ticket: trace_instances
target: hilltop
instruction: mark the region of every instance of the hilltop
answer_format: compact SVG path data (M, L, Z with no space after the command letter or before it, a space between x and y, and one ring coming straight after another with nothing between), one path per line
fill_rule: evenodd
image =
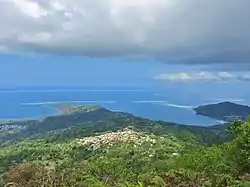
M103 108L99 105L96 105L84 106L76 104L68 103L61 103L57 104L46 104L47 107L52 107L56 108L59 112L59 114L63 115L64 114L68 114L80 112L90 112Z
M220 103L214 104L204 105L194 108L196 114L210 117L215 119L227 121L233 121L237 119L239 119L245 121L248 114L249 116L250 112L250 107L248 106L238 104L230 102L222 102Z

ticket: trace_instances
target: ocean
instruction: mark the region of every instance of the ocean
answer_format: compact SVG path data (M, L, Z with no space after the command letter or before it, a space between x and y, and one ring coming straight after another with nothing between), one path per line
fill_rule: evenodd
M139 89L131 88L133 89L111 88L94 88L90 89L88 88L46 89L10 89L0 90L0 120L10 119L27 118L42 117L56 114L58 112L55 108L47 107L43 104L52 103L71 103L71 102L84 105L98 104L113 111L117 111L128 112L140 117L177 123L189 125L206 126L220 123L219 121L206 117L196 115L192 109L194 107L203 104L214 102L214 101L177 92L171 94L167 91L152 89Z

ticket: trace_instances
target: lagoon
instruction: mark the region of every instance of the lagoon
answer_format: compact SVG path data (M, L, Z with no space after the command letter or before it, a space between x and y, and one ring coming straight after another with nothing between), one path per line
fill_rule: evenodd
M47 107L46 104L55 103L74 103L84 105L98 104L113 111L117 111L128 112L140 117L149 118L149 119L166 121L189 125L205 126L210 125L218 124L218 121L207 117L195 115L197 114L191 108L210 100L199 100L196 98L179 97L179 100L177 94L171 94L152 89L127 89L116 89L112 88L100 89L97 88L93 89L87 89L76 89L22 89L0 90L0 119L9 119L32 118L43 117L57 114L58 113L57 109L51 107Z

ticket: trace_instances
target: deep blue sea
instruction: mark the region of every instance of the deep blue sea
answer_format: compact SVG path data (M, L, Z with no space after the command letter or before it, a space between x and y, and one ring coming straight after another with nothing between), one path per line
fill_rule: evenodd
M44 106L45 103L66 103L73 102L84 105L98 104L111 110L118 111L128 112L141 117L172 122L189 125L197 125L201 126L217 124L220 122L210 118L196 115L192 109L192 107L200 105L215 102L213 100L194 95L190 95L173 90L169 91L170 90L145 89L125 88L127 89L117 88L105 88L100 89L94 88L89 89L84 88L70 89L10 89L0 90L0 119L27 118L47 116L56 114L58 112L56 109Z

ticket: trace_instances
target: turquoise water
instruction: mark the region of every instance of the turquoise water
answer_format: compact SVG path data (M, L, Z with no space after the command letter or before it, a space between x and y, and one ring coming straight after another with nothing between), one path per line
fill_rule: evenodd
M156 90L130 89L63 89L51 90L46 89L40 90L26 90L0 90L0 119L42 117L56 114L58 111L53 108L44 106L44 103L71 102L79 103L83 105L98 104L111 110L127 112L131 113L137 116L153 119L173 122L190 125L201 125L199 126L218 124L216 120L201 116L197 116L192 109L193 106L209 102L209 100L194 98L186 96L185 97L180 94L169 94L166 92L160 92Z

